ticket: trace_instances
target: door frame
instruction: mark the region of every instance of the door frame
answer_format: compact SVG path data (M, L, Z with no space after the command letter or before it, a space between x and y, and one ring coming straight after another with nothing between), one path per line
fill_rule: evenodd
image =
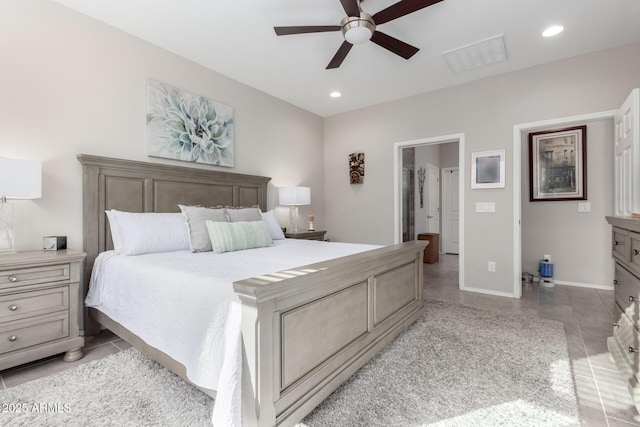
M522 131L533 131L554 126L563 127L584 123L585 122L606 119L610 119L614 120L618 110L608 110L599 112L526 123L517 124L513 126L513 164L512 171L513 193L513 210L514 240L513 244L514 248L513 269L514 273L513 284L513 298L521 298L522 294L522 240L521 213L522 195L521 180L523 172L519 166L521 165L522 147Z
M396 142L393 145L393 163L394 171L393 176L394 196L393 200L394 218L394 243L401 243L402 229L402 225L401 221L402 215L401 207L402 181L402 149L404 148L447 143L454 142L458 142L459 146L458 166L460 171L460 189L459 193L460 215L460 220L459 233L460 237L459 252L459 288L464 288L464 198L465 194L464 190L465 174L465 133L456 133L447 135Z

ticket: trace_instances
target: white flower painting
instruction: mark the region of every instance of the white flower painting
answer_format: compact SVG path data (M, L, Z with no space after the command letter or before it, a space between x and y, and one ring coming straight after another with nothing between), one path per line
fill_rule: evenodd
M219 103L205 97L193 94L156 81L150 80L147 87L147 125L148 155L153 156L228 167L234 167L233 126L233 107Z

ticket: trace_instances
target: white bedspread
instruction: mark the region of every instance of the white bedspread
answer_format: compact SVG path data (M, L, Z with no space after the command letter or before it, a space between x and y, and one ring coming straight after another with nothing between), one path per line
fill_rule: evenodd
M218 391L212 419L214 426L241 425L240 400L240 385L242 358L240 320L241 316L239 299L233 291L232 283L242 279L344 256L377 248L379 246L286 239L273 242L275 246L220 254L206 253L191 253L187 251L130 256L120 256L111 251L100 254L96 260L92 274L89 292L85 301L87 306L97 308L154 347L164 352L185 366L188 378L196 385Z

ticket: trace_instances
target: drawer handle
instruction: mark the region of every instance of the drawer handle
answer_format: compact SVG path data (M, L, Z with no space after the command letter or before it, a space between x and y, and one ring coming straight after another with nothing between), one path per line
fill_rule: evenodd
M633 255L636 256L640 255L640 250L636 249L633 250Z
M615 240L614 242L614 246L619 246L623 245L623 242L622 242Z
M615 279L613 281L614 286L615 285L617 285L621 283L619 280Z
M18 281L18 277L14 275L12 275L8 277L8 280L13 283L17 282Z
M13 304L8 307L10 311L16 311L18 308L18 306L14 304Z
M17 340L17 336L13 335L11 336L7 339L11 342L15 342Z
M630 353L634 353L639 351L633 347L629 346L628 350L629 352Z
M628 296L630 297L628 298L630 302L632 302L636 300L636 298L632 296Z
M618 327L621 325L617 322L613 322L613 327Z

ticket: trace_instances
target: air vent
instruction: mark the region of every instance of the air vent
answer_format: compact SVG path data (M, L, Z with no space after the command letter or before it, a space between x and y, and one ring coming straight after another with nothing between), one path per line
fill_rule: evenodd
M490 64L505 61L507 58L503 37L503 33L480 41L447 51L442 53L442 55L452 72L456 73L484 66Z

